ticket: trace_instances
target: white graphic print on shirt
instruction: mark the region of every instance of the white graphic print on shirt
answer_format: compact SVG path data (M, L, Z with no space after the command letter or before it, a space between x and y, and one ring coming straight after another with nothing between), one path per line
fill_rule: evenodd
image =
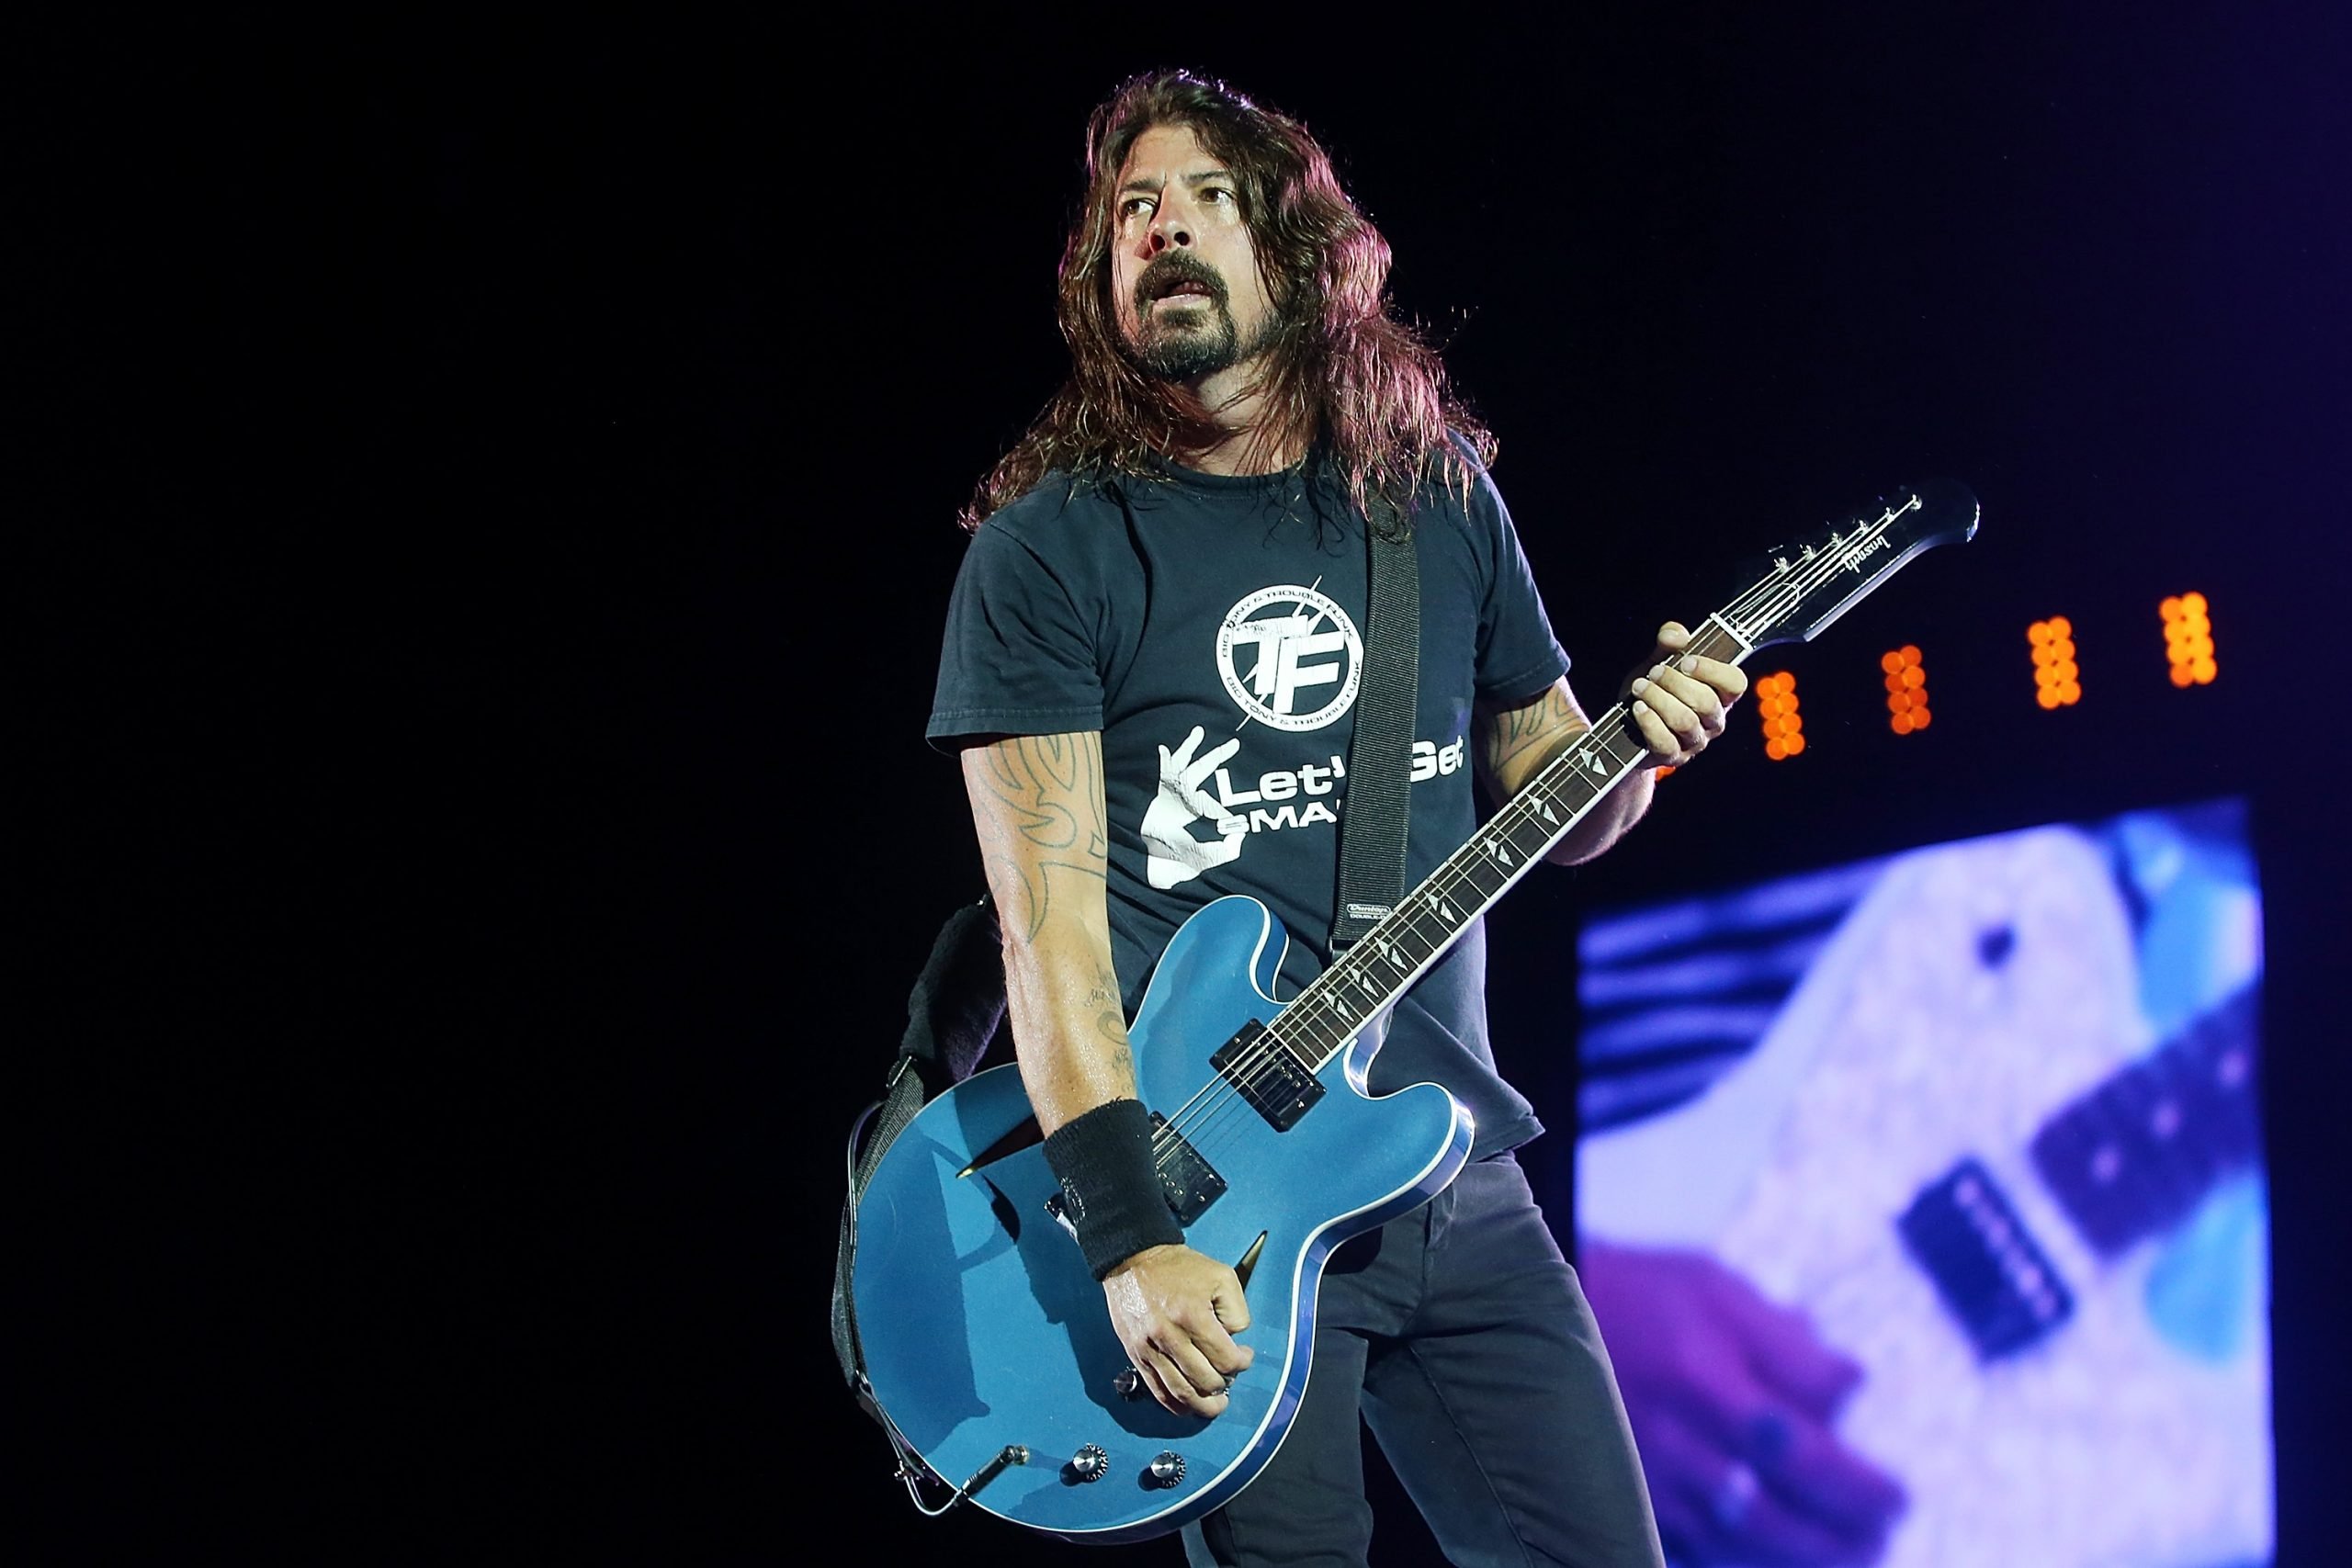
M1271 585L1240 599L1224 616L1216 637L1218 670L1227 691L1250 719L1284 731L1322 729L1349 711L1359 689L1363 669L1363 643L1353 622L1338 604L1311 585ZM1319 705L1300 712L1301 699L1324 698Z
M1178 747L1159 746L1159 785L1141 823L1149 886L1164 891L1238 858L1247 837L1255 832L1338 823L1343 758L1235 777L1228 765L1242 747L1239 734L1201 754L1205 730L1197 725ZM1269 586L1243 597L1223 617L1216 638L1217 672L1250 723L1296 732L1325 728L1350 710L1362 682L1363 646L1353 622L1334 601L1317 592L1317 584ZM1426 740L1414 742L1411 777L1415 782L1457 772L1464 762L1466 747L1461 737L1442 748ZM1302 699L1322 694L1333 687L1321 705L1301 712ZM1211 824L1215 838L1195 837L1194 823Z
M1142 821L1141 833L1147 847L1147 874L1151 886L1163 891L1238 857L1249 828L1247 820L1230 812L1200 787L1204 780L1239 749L1239 738L1231 739L1196 760L1193 754L1204 737L1203 728L1196 726L1179 748L1159 747L1159 776L1158 791ZM1204 818L1214 821L1220 837L1205 842L1192 836L1191 824Z
M1262 772L1251 782L1236 781L1226 764L1240 750L1241 737L1233 737L1204 755L1196 755L1205 732L1196 726L1179 748L1159 747L1159 785L1140 826L1147 851L1147 875L1151 886L1163 891L1239 857L1245 838L1257 832L1339 822L1340 792L1336 785L1347 774L1343 759L1334 754L1327 763L1308 762L1295 769ZM1458 771L1467 758L1465 738L1459 737L1442 748L1424 739L1413 742L1410 781L1416 783ZM1206 842L1192 835L1192 824L1204 820L1213 824L1218 837Z

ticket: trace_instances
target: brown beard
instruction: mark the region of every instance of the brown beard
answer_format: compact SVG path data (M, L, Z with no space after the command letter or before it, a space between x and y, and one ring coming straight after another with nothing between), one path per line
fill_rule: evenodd
M1133 291L1136 325L1130 346L1137 362L1150 374L1170 380L1191 380L1224 370L1261 352L1272 336L1271 319L1244 344L1230 310L1228 290L1216 270L1184 252L1171 250L1148 265L1137 276ZM1196 282L1206 293L1191 297L1191 302L1163 313L1155 309L1171 280Z

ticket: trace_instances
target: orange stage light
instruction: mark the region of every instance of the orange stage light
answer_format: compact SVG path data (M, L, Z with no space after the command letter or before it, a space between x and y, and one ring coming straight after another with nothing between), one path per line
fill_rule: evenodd
M2193 592L2163 599L2158 606L2165 627L2171 682L2177 687L2211 683L2217 672L2208 602L2202 593Z
M1907 645L1883 654L1879 663L1884 674L1891 728L1896 735L1908 735L1925 728L1924 715L1928 702L1927 679L1921 652L1916 645ZM2042 655L2037 647L2037 660Z
M1760 678L1753 688L1758 696L1758 706L1768 759L1780 761L1802 752L1804 743L1793 674L1781 671Z
M2029 642L2032 645L2038 704L2046 710L2078 703L2081 692L2072 624L2065 616L2053 616L2045 621L2032 622L2028 630Z

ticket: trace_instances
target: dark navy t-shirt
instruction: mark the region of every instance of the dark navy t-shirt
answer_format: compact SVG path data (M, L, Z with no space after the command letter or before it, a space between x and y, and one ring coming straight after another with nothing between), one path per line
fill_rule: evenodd
M972 541L952 599L929 737L944 750L978 736L1101 730L1109 835L1108 904L1114 962L1131 1013L1159 953L1186 917L1216 898L1238 892L1264 901L1295 939L1283 968L1287 998L1327 963L1337 879L1336 845L1363 649L1368 568L1363 520L1329 469L1315 460L1276 475L1230 478L1165 466L1153 476L1075 485L1059 473L989 518ZM1415 523L1422 624L1408 852L1408 886L1424 879L1476 826L1470 737L1474 699L1512 704L1540 694L1566 670L1501 499L1483 471L1474 471L1468 504L1437 482L1423 487ZM1517 1145L1542 1130L1527 1102L1495 1073L1486 1024L1484 930L1477 926L1400 1001L1369 1080L1377 1093L1425 1079L1446 1086L1476 1116L1477 1158Z

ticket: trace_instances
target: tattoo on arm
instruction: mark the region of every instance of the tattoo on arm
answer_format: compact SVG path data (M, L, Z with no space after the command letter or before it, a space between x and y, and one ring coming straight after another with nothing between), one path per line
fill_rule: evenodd
M1589 727L1562 682L1556 682L1537 700L1518 707L1491 710L1484 717L1481 755L1487 773L1499 788L1544 762L1563 745Z
M1119 1053L1120 1058L1132 1070L1128 1058L1128 1043L1121 994L1114 974L1107 967L1099 970L1094 983L1087 992L1086 1002L1095 1010L1095 1023L1099 1034Z
M965 768L981 852L1005 919L1034 939L1047 919L1056 882L1072 875L1102 883L1107 874L1107 843L1100 736L1087 733L1010 738L984 746Z

